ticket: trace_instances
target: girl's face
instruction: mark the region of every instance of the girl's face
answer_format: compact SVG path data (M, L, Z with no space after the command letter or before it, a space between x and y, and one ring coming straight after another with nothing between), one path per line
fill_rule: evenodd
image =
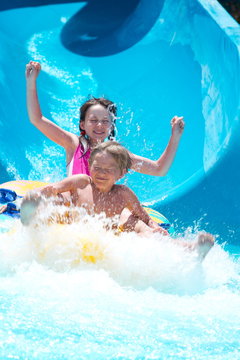
M92 178L92 180L94 184L100 191L105 192L110 191L113 185L124 175L124 171L120 170L119 166L113 157L107 152L103 152L101 153L97 153L93 160L92 164L90 166L90 174Z
M98 103L97 105L93 105L88 109L86 113L85 120L80 123L81 128L84 130L89 137L91 142L93 143L97 143L102 142L108 137L112 129L112 123L108 110Z

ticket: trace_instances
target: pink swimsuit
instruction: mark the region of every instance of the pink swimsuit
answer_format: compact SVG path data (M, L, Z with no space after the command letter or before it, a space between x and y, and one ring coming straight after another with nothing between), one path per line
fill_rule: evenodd
M89 171L89 167L88 162L90 155L90 149L88 149L86 153L82 156L84 150L82 144L79 144L76 149L72 159L68 165L67 166L67 170L68 176L70 176L76 174L85 174L90 175Z

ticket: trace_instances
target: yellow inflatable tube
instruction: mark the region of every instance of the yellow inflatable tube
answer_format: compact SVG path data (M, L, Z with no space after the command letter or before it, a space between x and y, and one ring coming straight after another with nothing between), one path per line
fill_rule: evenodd
M47 185L47 182L38 181L24 180L18 180L14 181L10 181L5 183L0 184L0 188L5 188L16 192L18 196L24 196L28 191L33 190L40 187Z

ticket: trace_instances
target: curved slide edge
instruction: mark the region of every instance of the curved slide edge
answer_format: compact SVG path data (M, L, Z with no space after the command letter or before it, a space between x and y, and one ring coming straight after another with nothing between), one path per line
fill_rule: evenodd
M218 150L217 160L211 165L211 159L206 158L205 165L206 172L200 182L191 187L187 183L181 187L179 192L168 200L156 201L154 206L175 219L180 228L190 226L199 226L209 231L219 235L219 240L239 244L240 238L240 172L239 168L240 140L240 27L225 11L216 1L198 0L203 10L217 25L211 29L208 23L200 27L201 37L205 37L205 54L195 47L193 42L192 47L195 51L195 55L203 65L203 60L207 61L208 70L213 73L208 74L212 81L207 82L203 75L203 113L205 121L205 145L207 149L207 142L214 147L214 132L223 118L222 133L226 132L222 149ZM217 94L215 102L211 99L212 94L211 89L214 85L214 79L216 75L222 84L228 84L228 86L222 86L223 94ZM194 222L199 218L199 224ZM210 121L214 118L214 124ZM219 55L214 58L214 54Z

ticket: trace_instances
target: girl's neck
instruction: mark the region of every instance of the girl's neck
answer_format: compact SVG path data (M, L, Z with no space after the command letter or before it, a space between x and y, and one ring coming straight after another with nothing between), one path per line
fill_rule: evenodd
M96 146L102 142L103 141L93 140L89 139L88 141L90 149L92 149Z

